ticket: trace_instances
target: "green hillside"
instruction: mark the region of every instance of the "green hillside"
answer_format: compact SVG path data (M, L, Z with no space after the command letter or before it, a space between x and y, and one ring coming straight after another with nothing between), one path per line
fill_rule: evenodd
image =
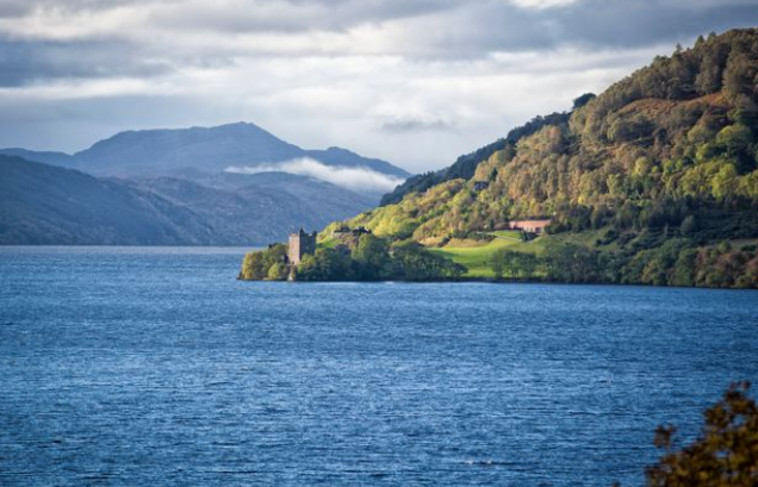
M698 39L691 49L678 49L669 57L657 57L650 65L617 82L600 95L581 95L570 113L539 117L495 143L458 161L451 169L413 179L384 199L391 203L362 214L345 223L351 227L363 226L390 240L411 239L467 267L469 276L492 276L486 264L504 246L523 254L540 252L538 267L530 277L571 282L613 282L730 287L758 287L758 29L743 29ZM526 244L484 239L480 235L509 228L508 221L537 217L553 219L547 235Z

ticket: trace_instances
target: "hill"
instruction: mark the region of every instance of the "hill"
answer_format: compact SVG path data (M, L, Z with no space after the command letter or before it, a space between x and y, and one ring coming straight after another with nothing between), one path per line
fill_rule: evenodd
M196 215L152 194L134 190L112 181L98 179L80 172L26 161L20 158L0 156L0 244L124 244L169 245L182 243L205 244L211 242L213 230Z
M547 234L510 254L540 254L542 259L529 276L505 269L505 275L575 282L620 282L656 284L758 287L758 29L742 29L698 39L692 49L678 49L669 57L661 57L596 96L588 93L576 99L572 112L539 117L495 143L461 159L445 171L413 178L383 200L389 204L327 228L327 232L345 223L351 227L366 226L377 236L393 240L412 239L462 263L460 248L491 246L492 252L481 251L480 264L505 253L489 243L514 220L539 217L552 219ZM493 275L491 270L479 274L469 271L469 276Z
M193 170L208 173L222 172L230 167L256 167L264 164L268 165L303 158L311 158L327 166L355 168L363 168L402 180L411 174L385 161L363 157L348 150L335 147L324 150L306 150L280 139L255 124L241 122L212 127L195 127L184 129L173 129L126 131L95 143L89 148L70 155L58 152L40 152L23 149L0 149L1 154L19 156L29 160L72 168L95 175L119 177L181 175Z
M383 196L380 204L383 206L400 202L407 194L425 191L435 185L455 179L469 179L473 177L479 164L490 158L493 154L517 143L521 138L534 133L546 125L564 123L569 118L567 113L554 113L546 116L537 116L525 125L511 130L506 136L471 153L459 157L456 162L447 168L438 171L412 176L389 193Z
M235 189L205 186L188 180L164 177L122 181L133 188L156 195L201 217L215 232L214 245L247 245L249 241L262 245L284 239L292 231L300 227L309 228L320 228L333 219L332 215L337 214L347 216L355 213L355 208L370 208L375 202L373 197L360 195L328 183L307 177L282 173L261 173L250 175L235 175Z
M185 180L164 177L134 180L94 177L78 171L27 161L18 157L0 156L0 244L153 245L261 245L284 238L291 230L300 226L319 228L332 220L335 214L346 216L354 213L356 208L369 208L373 200L330 184L302 176L285 174L235 175L236 189L216 189Z

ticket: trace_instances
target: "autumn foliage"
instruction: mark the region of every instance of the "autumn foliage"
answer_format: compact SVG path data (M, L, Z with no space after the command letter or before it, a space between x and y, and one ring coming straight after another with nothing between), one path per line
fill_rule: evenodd
M733 384L719 402L705 411L705 423L699 437L692 443L678 450L675 449L675 427L659 427L656 432L655 441L656 446L666 451L665 455L654 465L647 469L647 484L652 487L755 487L758 483L758 408L754 400L748 396L749 383Z

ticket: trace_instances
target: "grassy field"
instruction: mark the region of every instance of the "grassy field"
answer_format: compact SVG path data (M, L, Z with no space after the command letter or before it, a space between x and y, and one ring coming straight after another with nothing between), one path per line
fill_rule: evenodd
M489 263L491 255L498 250L506 248L513 251L537 254L541 254L543 250L542 238L527 242L521 241L519 232L505 231L493 232L497 238L490 242L477 246L467 246L463 247L449 246L429 249L430 251L451 259L467 268L466 277L495 277Z
M491 256L500 249L507 249L515 252L530 253L540 256L544 252L545 244L549 239L591 248L596 240L603 236L604 231L598 231L587 231L575 234L569 233L539 237L532 241L524 242L521 238L521 232L515 231L498 231L489 233L496 238L488 242L471 239L453 239L447 246L440 248L429 247L429 251L447 258L466 267L467 271L463 276L474 278L494 278L494 273L491 268ZM341 241L331 237L321 239L318 245L321 248L333 248ZM616 247L615 243L605 248Z

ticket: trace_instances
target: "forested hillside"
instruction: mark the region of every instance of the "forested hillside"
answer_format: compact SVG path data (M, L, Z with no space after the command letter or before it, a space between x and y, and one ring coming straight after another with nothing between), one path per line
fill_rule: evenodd
M699 38L691 49L678 48L670 57L657 57L650 65L617 82L597 97L589 94L578 97L571 112L539 118L478 153L484 157L469 156L461 163L447 171L412 179L384 201L399 201L363 214L348 222L351 226L364 225L377 235L394 239L411 238L428 246L446 247L454 240L470 238L506 228L509 220L538 217L552 218L548 236L535 241L534 253L558 247L557 242L581 242L582 256L574 249L574 260L586 258L588 263L582 271L566 276L544 262L541 274L558 280L579 281L637 282L661 284L756 287L758 280L758 261L755 247L758 230L758 29L745 29Z
M518 142L521 138L534 133L546 125L563 123L569 118L567 113L554 113L546 116L538 116L522 126L511 130L504 139L500 139L469 154L460 156L453 165L442 170L413 176L382 198L381 205L386 205L400 202L406 194L416 192L423 192L435 185L455 179L469 179L474 175L477 167L480 163L485 161L495 153Z

